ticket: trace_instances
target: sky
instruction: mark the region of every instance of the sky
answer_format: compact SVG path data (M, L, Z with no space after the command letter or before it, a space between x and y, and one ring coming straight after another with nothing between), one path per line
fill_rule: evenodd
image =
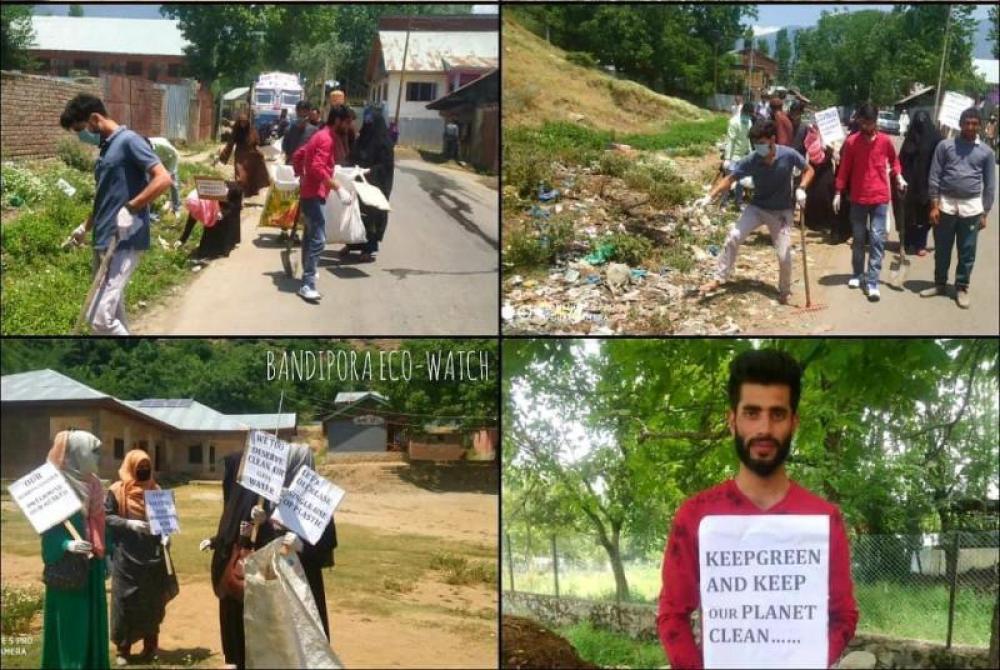
M887 4L831 4L810 3L793 5L785 4L757 4L758 16L757 25L761 27L806 26L814 25L819 19L823 11L844 10L855 11L867 9L879 9L887 11L892 7ZM981 4L976 13L976 17L986 20L989 4Z
M85 16L95 16L130 18L163 18L159 12L160 5L156 4L140 5L115 5L87 4L84 9ZM35 5L34 13L46 12L56 16L67 15L69 4L48 3ZM497 5L475 5L472 11L477 12L481 11L487 12L491 7L494 13Z

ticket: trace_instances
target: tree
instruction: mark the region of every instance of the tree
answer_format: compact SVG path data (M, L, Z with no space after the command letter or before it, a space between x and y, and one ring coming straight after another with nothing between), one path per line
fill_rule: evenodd
M756 49L757 51L766 56L770 56L770 48L768 40L764 38L760 38L757 40Z
M1000 59L1000 9L994 5L989 10L989 19L990 23L989 34L989 38L991 42L991 51L995 59Z
M26 69L31 66L32 60L27 51L34 39L34 33L31 21L31 6L3 3L0 7L0 58L5 69Z
M68 11L67 15L71 17L84 17L84 9L82 5L78 4L69 4Z
M792 80L790 68L792 54L791 43L788 36L788 32L786 28L781 28L776 35L775 58L778 63L780 77L790 84Z

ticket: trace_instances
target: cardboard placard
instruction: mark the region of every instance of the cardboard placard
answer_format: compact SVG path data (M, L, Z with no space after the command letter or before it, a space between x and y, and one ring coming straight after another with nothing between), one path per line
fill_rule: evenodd
M942 99L938 117L938 123L957 130L961 129L959 120L961 113L975 104L973 98L951 91L946 91Z
M720 515L704 517L699 528L700 585L704 663L706 668L827 668L828 639L829 537L830 518L825 515Z
M152 490L144 492L146 508L146 513L151 535L170 535L180 531L179 522L172 490Z
M272 434L252 429L249 434L247 448L237 478L238 483L245 488L275 503L279 503L289 457L290 445Z
M314 544L320 539L336 508L343 499L345 492L307 466L303 466L298 471L290 486L281 500L272 517L288 529L303 538L310 544Z
M14 500L25 514L35 531L40 534L68 519L82 509L82 502L65 478L60 470L47 460L43 465L10 484L8 490Z
M210 176L195 176L194 179L199 198L207 200L226 201L228 198L228 187L224 179Z
M842 142L846 137L840 121L839 113L836 107L831 107L815 113L814 118L820 133L822 143L824 147L838 142Z

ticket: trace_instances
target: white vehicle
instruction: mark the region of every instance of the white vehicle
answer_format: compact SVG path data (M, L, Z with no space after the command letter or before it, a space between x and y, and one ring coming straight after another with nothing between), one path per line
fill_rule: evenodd
M295 118L295 106L303 97L303 88L296 74L277 72L268 72L259 75L251 88L250 97L251 107L259 125L263 122L273 122L279 117L282 109L287 110L289 119Z

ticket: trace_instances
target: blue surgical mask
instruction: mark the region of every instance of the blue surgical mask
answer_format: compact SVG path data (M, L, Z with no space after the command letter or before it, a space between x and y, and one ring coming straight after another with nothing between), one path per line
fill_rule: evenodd
M762 157L766 157L770 154L771 146L768 142L767 144L755 144L755 150L757 154Z
M99 146L101 141L101 137L99 133L93 132L87 129L79 130L77 134L79 140L84 143Z

